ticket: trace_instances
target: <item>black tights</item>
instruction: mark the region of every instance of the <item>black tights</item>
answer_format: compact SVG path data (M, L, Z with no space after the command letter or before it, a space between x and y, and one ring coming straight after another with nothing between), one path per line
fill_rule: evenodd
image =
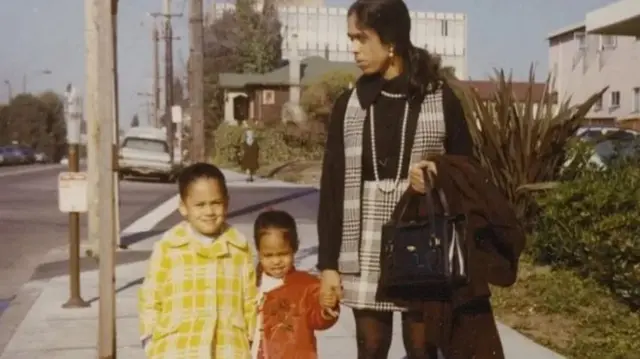
M353 309L356 325L356 334L358 354L358 359L387 359L392 339L393 312L386 312L367 310L357 310ZM407 359L437 359L437 348L427 342L425 325L422 312L402 312L402 331L403 341L407 354Z

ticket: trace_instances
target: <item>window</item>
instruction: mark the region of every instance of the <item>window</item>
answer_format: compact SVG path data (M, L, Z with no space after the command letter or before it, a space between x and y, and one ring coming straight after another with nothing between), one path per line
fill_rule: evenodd
M616 47L617 43L617 39L615 36L607 35L603 35L605 36L601 36L601 45L602 49L612 49Z
M275 104L275 94L274 90L263 90L262 95L262 103L265 105L271 105Z
M582 50L586 49L586 36L584 32L576 32L574 35L574 40L575 40L577 44L578 50Z
M123 141L122 147L132 149L152 152L163 153L168 153L168 146L164 141L132 137L128 137Z
M633 87L632 107L632 111L638 113L636 112L640 112L640 87L635 87L634 89Z
M601 110L603 105L603 100L601 96L596 102L594 105L593 110L595 111L599 111Z
M445 37L448 36L448 20L441 20L441 35Z
M615 91L611 92L611 103L610 107L614 107L612 108L618 107L620 106L620 102L621 98L620 93L619 91Z

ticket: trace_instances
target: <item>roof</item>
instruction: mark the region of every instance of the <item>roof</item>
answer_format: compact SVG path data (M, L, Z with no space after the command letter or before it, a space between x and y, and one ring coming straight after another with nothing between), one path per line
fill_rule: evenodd
M241 74L235 73L221 73L219 76L219 83L222 88L242 88L253 85L287 86L291 85L289 78L289 69L290 63L273 71L264 74L246 73ZM300 63L301 67L301 73L300 80L302 85L307 85L314 82L317 78L329 72L336 71L345 71L353 73L355 76L359 76L360 72L355 63L349 62L336 62L327 60L324 58L315 56L303 59Z
M463 85L476 89L479 95L481 100L491 100L495 97L494 94L498 85L496 82L487 80L485 81L479 81L470 80L466 81L459 81ZM515 99L519 101L524 101L527 95L527 91L529 90L530 82L517 82L513 81L511 84ZM533 102L540 102L544 95L546 87L546 83L534 83L532 90Z
M166 138L166 133L164 130L153 127L147 126L142 127L134 127L129 129L125 132L124 137L131 137L153 139L158 139L162 140Z
M577 23L563 27L552 32L547 35L547 40L551 40L557 37L567 34L579 31L585 31L586 27L585 26L585 22L583 21L578 23Z

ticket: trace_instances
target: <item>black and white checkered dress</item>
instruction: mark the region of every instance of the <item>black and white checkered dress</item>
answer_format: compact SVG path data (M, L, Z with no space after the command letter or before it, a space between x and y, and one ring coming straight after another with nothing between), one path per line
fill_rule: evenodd
M379 259L381 247L381 231L383 224L389 220L393 211L401 196L408 186L407 178L400 180L393 192L382 192L375 181L362 181L362 142L371 140L363 137L363 126L367 112L361 108L357 96L357 91L353 91L347 106L344 123L345 169L345 191L343 229L343 240L341 246L339 265L344 290L342 303L354 309L367 309L381 311L402 311L406 309L389 302L380 302L375 299L380 271ZM441 90L426 96L422 104L411 150L411 163L418 162L429 154L444 153L445 124ZM382 186L390 186L395 183L395 179L381 179Z

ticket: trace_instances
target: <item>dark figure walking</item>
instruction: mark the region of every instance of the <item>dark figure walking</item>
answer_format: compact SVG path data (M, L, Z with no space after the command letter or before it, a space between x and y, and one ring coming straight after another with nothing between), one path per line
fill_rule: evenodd
M242 146L242 151L243 153L240 164L243 171L247 172L249 176L247 179L248 182L254 182L254 175L259 167L259 146L254 136L254 132L248 129L245 133L245 139Z

